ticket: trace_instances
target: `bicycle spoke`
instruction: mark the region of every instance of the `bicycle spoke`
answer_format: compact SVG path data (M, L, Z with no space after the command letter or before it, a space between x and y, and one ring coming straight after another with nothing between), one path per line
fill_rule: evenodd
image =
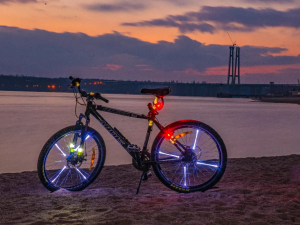
M58 163L50 165L51 167L47 169L49 170L53 168L54 166L59 164L63 162L58 162ZM48 165L47 164L47 166L48 166Z
M211 149L206 151L202 151L202 153L207 153L212 151L210 150L217 149L216 145L215 147L214 147ZM206 150L206 149L205 148L205 150ZM216 151L217 153L217 150Z
M66 180L70 172L70 168L67 174L67 176L65 176L65 177L60 184L60 186L64 183L65 183Z
M186 166L184 166L184 186L186 186Z

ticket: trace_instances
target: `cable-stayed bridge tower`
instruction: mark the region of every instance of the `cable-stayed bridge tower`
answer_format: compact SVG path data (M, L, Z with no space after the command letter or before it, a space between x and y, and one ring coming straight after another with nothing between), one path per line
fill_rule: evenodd
M235 47L235 44L232 44L234 45L229 47L230 51L229 56L228 75L227 82L228 86L230 84L234 85L235 84L237 79L237 84L240 84L240 47ZM235 52L235 56L234 58L234 54Z

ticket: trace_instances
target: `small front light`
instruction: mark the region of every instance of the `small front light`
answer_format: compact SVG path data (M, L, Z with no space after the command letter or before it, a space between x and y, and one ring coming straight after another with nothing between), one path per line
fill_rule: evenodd
M70 148L74 148L75 146L72 142L70 145Z

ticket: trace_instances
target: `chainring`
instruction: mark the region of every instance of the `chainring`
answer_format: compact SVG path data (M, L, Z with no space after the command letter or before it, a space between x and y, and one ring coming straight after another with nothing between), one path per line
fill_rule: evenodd
M144 171L149 169L150 168L150 164L143 164L142 166L138 165L137 161L133 158L132 159L132 164L137 170ZM141 160L145 161L149 161L150 159L150 154L151 153L147 152L144 155L144 159Z

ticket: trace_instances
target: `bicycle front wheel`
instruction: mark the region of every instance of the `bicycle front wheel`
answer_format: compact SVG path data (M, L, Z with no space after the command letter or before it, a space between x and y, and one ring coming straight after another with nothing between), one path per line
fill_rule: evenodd
M44 186L50 191L54 191L60 188L66 189L70 191L78 191L82 190L92 183L98 176L104 164L106 151L104 141L98 132L89 127L82 137L82 130L85 129L81 126L70 126L59 131L48 140L41 151L38 162L37 168L39 177ZM82 141L81 141L84 137L83 144L81 146Z
M227 158L226 148L223 141L216 131L202 122L190 120L183 120L172 123L166 127L167 134L163 133L164 132L159 133L154 141L151 152L151 159L155 162L153 165L153 170L162 183L172 190L185 193L199 191L205 191L214 186L222 177L226 168ZM167 138L168 134L177 138Z

